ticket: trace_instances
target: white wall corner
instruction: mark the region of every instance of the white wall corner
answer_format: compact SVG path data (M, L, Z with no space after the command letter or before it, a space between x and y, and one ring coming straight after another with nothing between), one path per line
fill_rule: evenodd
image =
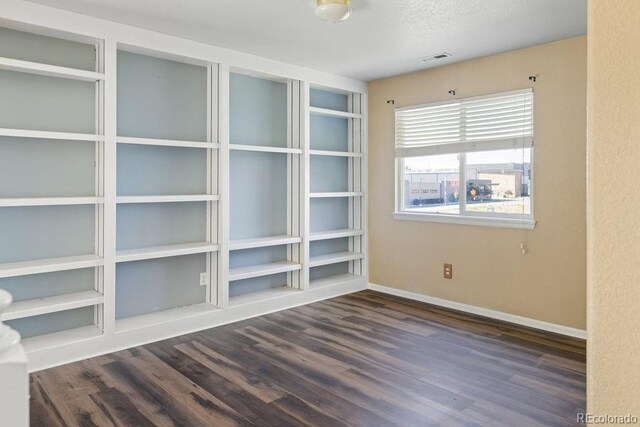
M369 283L368 289L379 292L447 308L519 325L575 338L586 340L587 336L586 330L579 329L525 317L489 309L438 298L426 295L371 283Z

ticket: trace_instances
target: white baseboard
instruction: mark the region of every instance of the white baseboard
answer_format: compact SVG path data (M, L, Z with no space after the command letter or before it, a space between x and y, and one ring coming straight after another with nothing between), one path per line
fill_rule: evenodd
M427 303L464 312L482 316L515 324L545 331L567 336L587 340L587 332L583 330L511 314L443 299L417 293L384 286L371 283L369 283L368 289L404 298Z

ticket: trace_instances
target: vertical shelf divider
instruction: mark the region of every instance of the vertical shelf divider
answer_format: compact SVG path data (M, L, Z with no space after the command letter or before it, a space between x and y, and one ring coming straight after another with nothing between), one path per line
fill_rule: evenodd
M309 265L310 251L310 166L310 83L303 80L300 84L300 141L302 150L301 181L300 189L301 205L301 210L300 214L301 222L301 235L302 239L301 248L301 256L302 268L300 273L301 277L301 288L305 290L309 289L310 278L309 280L310 269Z
M364 233L360 237L360 250L365 256L359 261L360 267L360 275L366 278L368 284L368 191L368 124L367 120L368 114L368 102L367 93L361 93L359 96L359 109L358 113L362 114L363 118L359 120L360 134L359 140L360 142L360 151L363 156L359 159L361 167L360 174L361 186L360 190L365 193L361 199L361 221L360 226Z
M116 168L117 98L117 42L107 38L104 42L104 101L103 120L105 141L103 143L104 160L103 179L104 202L103 211L103 254L104 258L103 275L103 292L104 296L103 313L103 333L110 335L115 332L115 306L116 302L115 291L116 287L115 282L116 274L115 267L116 245Z
M220 140L219 131L221 122L219 115L220 110L219 101L219 64L210 65L209 83L210 87L208 108L210 109L209 113L210 127L210 136L211 142L218 144ZM221 294L221 290L223 285L218 274L222 261L220 252L210 253L211 261L210 266L208 302L221 308L223 299ZM220 171L221 159L220 150L209 149L211 166L209 167L210 179L210 193L221 194L221 175ZM210 203L212 216L211 227L211 241L219 245L221 242L221 238L222 228L220 227L221 207L221 202L219 199L217 203Z
M301 188L301 173L303 169L303 164L302 155L287 153L289 170L288 179L288 225L288 235L300 236L302 232L302 224L304 220L301 214L303 210L302 205L303 195L300 190ZM291 123L288 127L288 147L293 148L302 149L301 143L300 126L301 119L300 114L300 81L288 81L288 119ZM296 245L287 245L288 258L291 262L302 264L303 243ZM304 274L300 271L294 271L289 273L288 283L292 288L304 290Z
M217 105L218 135L219 149L218 186L220 198L218 202L218 242L220 247L218 257L219 261L218 270L218 306L224 309L229 306L229 232L230 228L229 177L230 152L229 147L229 96L230 72L228 64L219 64L217 76L218 80Z
M361 200L349 196L348 201L348 228L351 229L357 228L358 222L358 217L357 206ZM357 191L357 160L351 157L348 161L348 182L347 187L350 192ZM355 134L355 130L358 124L355 119L347 119L348 133L348 142L347 146L349 152L354 152L357 148L357 138ZM358 236L353 236L348 239L348 248L349 252L354 252L357 247ZM354 105L357 101L357 95L349 94L347 103L349 112L354 112ZM349 262L349 273L356 274L356 260Z

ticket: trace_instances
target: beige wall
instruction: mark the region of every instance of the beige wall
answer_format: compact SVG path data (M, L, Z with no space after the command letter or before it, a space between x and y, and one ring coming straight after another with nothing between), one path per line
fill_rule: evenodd
M585 155L586 147L586 37L571 39L373 82L369 86L369 188L370 282L576 328L585 329L586 283ZM523 233L523 230L394 220L394 108L385 101L394 98L396 107L449 99L448 90L455 89L461 98L523 88L531 86L535 87L535 216L538 223L534 231ZM444 262L453 263L454 279L446 280L441 277ZM523 256L519 248L524 233L528 242L529 253ZM533 74L540 74L534 85L527 78Z
M588 251L588 372L588 411L597 414L634 414L640 418L640 198L637 194L640 188L640 0L595 1L589 2L588 94L589 102L589 156ZM627 195L621 199L621 192Z

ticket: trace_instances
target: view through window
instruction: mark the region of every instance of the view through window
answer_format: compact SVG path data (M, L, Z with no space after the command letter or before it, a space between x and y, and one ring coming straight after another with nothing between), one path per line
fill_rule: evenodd
M403 210L408 212L425 213L458 214L462 211L473 213L531 215L530 195L531 181L531 149L514 149L462 154L452 154L407 158L403 161ZM462 189L466 194L466 203L461 200L461 182L463 182ZM465 164L463 177L460 173L460 163Z
M499 94L396 109L396 154L398 169L397 212L418 215L439 215L532 220L533 215L531 202L533 189L532 160L533 148L533 92L529 89Z

